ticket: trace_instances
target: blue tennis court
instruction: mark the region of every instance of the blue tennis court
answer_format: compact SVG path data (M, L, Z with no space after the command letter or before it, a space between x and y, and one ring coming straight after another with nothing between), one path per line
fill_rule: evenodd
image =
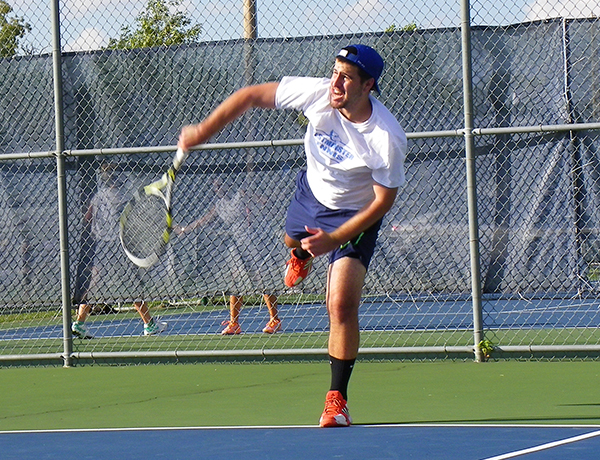
M473 326L472 303L467 299L440 301L407 302L372 299L362 305L360 313L362 331L375 331L470 330ZM600 313L595 299L538 299L534 301L523 299L513 300L500 299L486 302L484 325L488 328L522 328L535 329L580 327L584 324L588 327L600 327ZM166 309L164 319L170 324L165 334L175 335L217 334L222 330L221 322L228 318L228 313L225 309L201 312L170 313ZM304 303L297 305L280 305L279 310L283 323L283 332L291 333L327 331L328 322L324 305L320 303ZM100 321L88 321L89 330L97 337L118 337L139 336L142 332L139 318L125 318L121 315L107 315ZM0 330L0 340L37 339L62 338L62 325L49 325L44 326L13 328ZM256 306L242 309L241 318L244 333L261 333L267 313Z
M600 451L600 431L598 427L538 426L404 425L360 425L345 429L322 429L311 427L269 427L183 428L66 431L4 432L0 434L0 450L4 460L82 459L111 460L118 458L131 459L222 459L241 458L249 460L288 459L348 459L485 460L499 460L516 458L532 460L596 460Z

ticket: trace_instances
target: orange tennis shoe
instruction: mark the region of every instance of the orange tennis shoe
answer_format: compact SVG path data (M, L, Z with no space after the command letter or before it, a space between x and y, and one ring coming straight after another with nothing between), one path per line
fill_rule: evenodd
M299 259L295 254L295 252L292 248L291 257L286 264L285 282L285 286L292 287L296 286L306 278L312 269L313 261L313 256L306 259Z
M326 397L325 408L321 416L319 423L320 427L346 427L350 426L352 422L346 402L339 391L329 391Z
M276 333L277 332L281 329L281 320L277 318L271 318L263 330L263 333L272 334Z
M221 325L226 325L225 329L221 332L221 335L236 335L241 333L241 328L238 322L234 321L224 321Z

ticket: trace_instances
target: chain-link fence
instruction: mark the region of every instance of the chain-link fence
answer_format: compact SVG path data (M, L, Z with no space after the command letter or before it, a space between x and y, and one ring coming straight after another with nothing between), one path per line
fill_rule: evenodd
M170 162L181 126L202 120L223 98L247 83L277 80L286 75L329 76L336 50L357 41L376 47L386 62L379 99L392 111L408 134L407 182L384 221L367 278L361 309L361 354L365 356L455 356L460 358L516 355L595 356L599 353L600 211L600 116L600 26L598 6L542 0L533 2L413 3L376 1L298 2L103 1L54 3L54 16L45 1L16 2L8 16L25 29L14 54L0 59L0 175L1 236L0 269L0 362L106 359L224 359L324 355L328 328L324 300L326 258L317 259L313 273L300 287L289 290L282 283L288 252L283 243L283 225L296 174L306 163L302 143L306 122L301 112L250 111L190 156L178 177L173 202L177 231L159 265L143 271L130 263L120 247L117 224L121 208L138 186L161 175ZM154 18L159 29L175 18L189 40L146 47L131 39L128 46L114 47L115 39L130 39ZM240 319L242 334L222 337L223 321L230 318L230 296L244 296ZM276 296L282 330L273 335L262 332L271 314L263 294ZM71 339L71 325L83 312L90 340ZM143 323L151 316L168 327L161 335L144 336Z

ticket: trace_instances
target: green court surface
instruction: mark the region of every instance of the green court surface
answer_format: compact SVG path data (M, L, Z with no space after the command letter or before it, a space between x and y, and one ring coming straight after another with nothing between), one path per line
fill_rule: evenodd
M70 368L52 367L0 368L0 431L145 427L276 426L317 425L329 382L329 368L326 362L307 363L231 364L196 364L117 366L94 365ZM359 362L354 370L349 391L349 408L356 424L451 423L496 424L563 424L600 425L600 364L592 361L504 361L483 363L446 361L426 362L399 362Z

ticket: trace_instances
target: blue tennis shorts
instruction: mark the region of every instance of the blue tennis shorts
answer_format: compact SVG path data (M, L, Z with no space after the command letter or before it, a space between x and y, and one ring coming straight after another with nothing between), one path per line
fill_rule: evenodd
M357 213L357 211L348 209L334 210L327 208L317 201L309 187L306 177L306 170L298 173L296 180L296 192L288 208L285 228L287 235L298 241L311 235L305 231L305 227L314 228L320 228L326 232L331 232L339 227ZM330 252L329 260L330 264L343 257L358 258L367 270L374 252L379 229L381 228L382 218L379 221L352 240Z

